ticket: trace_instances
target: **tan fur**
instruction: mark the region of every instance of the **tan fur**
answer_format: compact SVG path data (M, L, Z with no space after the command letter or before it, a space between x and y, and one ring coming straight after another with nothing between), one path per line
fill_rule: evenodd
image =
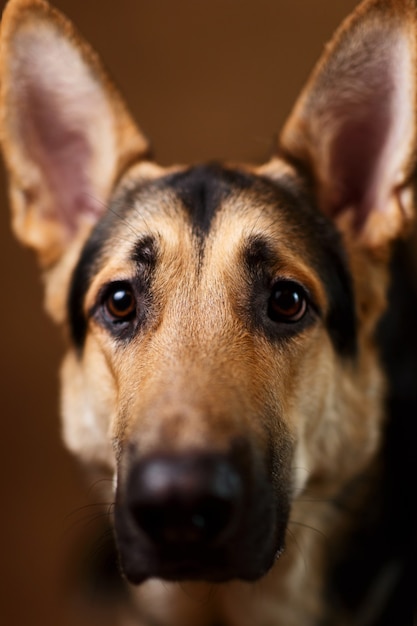
M81 356L71 342L61 370L63 431L66 446L86 463L100 467L117 480L124 479L126 448L140 446L142 454L196 450L227 451L234 437L247 436L260 457L278 441L282 456L289 458L288 475L271 477L271 482L287 481L293 497L286 550L266 576L255 584L234 581L219 585L197 582L183 586L153 580L131 591L140 611L132 623L142 626L209 626L216 621L227 626L316 626L326 614L323 577L330 541L343 521L330 500L371 464L380 442L385 384L373 338L376 324L385 306L390 242L408 225L413 197L408 181L413 168L415 76L406 89L406 138L396 136L383 201L371 210L359 234L349 205L339 208L334 217L346 248L356 296L359 325L358 357L354 365L337 354L321 320L287 344L277 346L248 329L242 321L242 294L246 288L242 251L247 237L267 233L279 260L272 273L305 284L325 316L331 307L318 272L305 258L303 237L295 235L284 214L249 191L224 201L215 217L202 253L184 207L165 190L150 195L137 211L133 206L127 222L121 218L108 240L84 299L84 315L89 318L86 342ZM1 59L1 138L10 180L14 230L21 241L36 250L44 270L47 310L69 335L66 302L71 276L96 216L80 217L75 234L65 228L54 213L54 193L22 135L20 115L27 113L15 87L16 55L25 59L40 36L54 39L81 69L78 75L97 106L87 121L87 141L93 152L87 177L96 199L103 206L139 182L154 180L181 168L163 169L143 159L148 147L92 50L61 15L42 0L11 0L3 17ZM362 29L384 28L404 53L400 61L410 72L415 60L416 14L412 0L366 0L346 22L327 49L283 131L278 155L260 168L245 166L245 171L302 188L332 218L332 203L339 192L329 162L340 120L335 116L326 119L328 99L340 97L332 83L347 47L358 47L362 64ZM128 253L138 233L156 237L161 247L153 295L159 315L149 329L120 350L90 312L107 282L130 279L136 268ZM73 125L86 115L84 110L74 112ZM356 98L349 91L340 106Z

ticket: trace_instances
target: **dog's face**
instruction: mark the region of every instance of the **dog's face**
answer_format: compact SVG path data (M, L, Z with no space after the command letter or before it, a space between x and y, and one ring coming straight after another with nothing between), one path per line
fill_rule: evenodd
M37 250L45 270L48 309L67 329L70 346L62 369L64 434L67 445L83 460L106 468L115 478L115 531L124 572L133 583L149 578L225 580L236 578L255 580L264 574L282 551L293 502L306 487L330 495L367 463L377 444L383 383L373 345L374 326L383 308L388 243L402 231L409 214L414 122L414 88L405 80L416 50L410 31L411 2L366 2L352 23L342 29L282 133L280 155L261 168L208 166L163 170L146 159L146 144L91 50L74 33L70 24L41 0L12 0L4 21L2 68L3 145L11 177L17 236ZM369 55L369 40L377 52Z
M257 578L267 570L282 547L291 498L302 489L315 463L304 440L313 421L331 419L334 394L328 364L355 360L357 344L352 284L340 238L330 221L323 219L297 187L294 172L282 165L282 175L275 181L255 173L216 167L194 167L148 180L137 166L120 186L107 213L87 242L73 275L69 299L69 317L73 346L64 371L64 414L69 439L78 422L82 427L93 414L100 437L92 440L93 445L113 443L114 453L103 452L103 461L113 460L117 474L116 525L124 568L133 580L155 575L168 577ZM83 440L76 434L74 438L79 454L83 454Z

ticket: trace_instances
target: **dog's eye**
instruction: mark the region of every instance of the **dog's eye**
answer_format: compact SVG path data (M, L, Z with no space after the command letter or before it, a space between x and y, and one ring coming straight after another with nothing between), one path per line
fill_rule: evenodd
M105 306L108 316L114 321L128 321L134 318L136 311L136 300L132 288L128 285L114 285L107 293L105 301Z
M273 287L268 304L268 314L271 319L276 322L292 323L300 321L304 316L307 310L307 296L304 289L298 284L292 281L283 280L276 283Z

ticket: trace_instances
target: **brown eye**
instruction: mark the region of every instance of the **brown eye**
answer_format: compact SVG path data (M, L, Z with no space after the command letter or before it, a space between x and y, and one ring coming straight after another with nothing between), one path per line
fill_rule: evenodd
M130 286L126 285L117 285L112 288L107 295L105 302L105 307L108 315L115 321L129 321L136 315L136 299Z
M307 310L307 296L303 288L293 281L279 281L274 286L268 304L268 314L271 319L276 322L292 323L297 322L303 318Z

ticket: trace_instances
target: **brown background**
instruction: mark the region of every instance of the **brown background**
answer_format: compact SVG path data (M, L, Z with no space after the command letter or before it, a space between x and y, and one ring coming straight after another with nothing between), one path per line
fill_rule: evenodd
M268 155L274 134L278 131L322 46L341 19L356 4L354 0L57 0L56 5L69 15L101 54L125 95L144 132L151 138L158 160L164 164L218 158L236 160L262 160ZM63 589L69 554L74 551L80 529L88 525L89 510L80 509L88 501L87 490L74 463L63 449L59 439L57 372L61 349L59 334L41 311L42 292L32 255L18 246L10 236L4 178L1 170L0 256L1 282L0 308L1 366L1 519L0 622L9 626L79 626L81 622L70 610Z

